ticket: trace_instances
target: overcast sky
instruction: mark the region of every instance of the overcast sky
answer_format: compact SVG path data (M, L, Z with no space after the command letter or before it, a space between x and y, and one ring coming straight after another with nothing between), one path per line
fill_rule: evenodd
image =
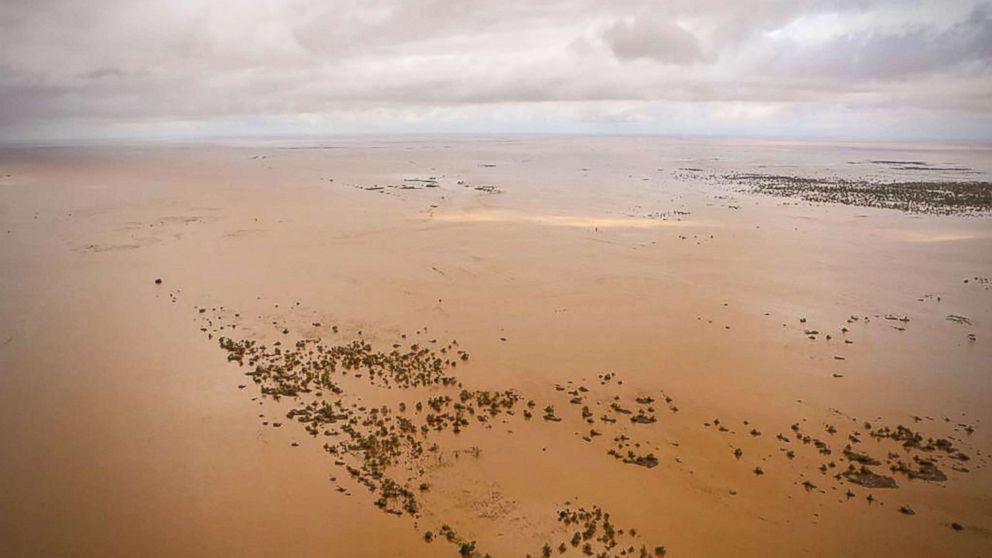
M239 135L465 132L635 133L837 137L895 139L992 139L992 0L425 0L404 2L397 0L0 0L0 140Z

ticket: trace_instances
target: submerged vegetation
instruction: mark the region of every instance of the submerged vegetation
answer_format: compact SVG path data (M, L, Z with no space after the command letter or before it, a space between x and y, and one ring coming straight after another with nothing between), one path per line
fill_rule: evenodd
M883 181L868 179L825 178L753 173L733 173L722 176L724 180L759 194L796 198L815 203L836 203L846 205L894 209L906 212L936 214L982 214L992 211L992 181Z
M463 456L481 458L481 447L458 447L457 436L470 429L492 430L495 423L536 429L575 429L580 440L600 447L620 464L668 472L683 463L678 455L665 455L656 441L667 426L658 408L675 417L680 409L666 393L620 392L622 382L613 371L598 375L598 386L574 382L553 386L558 399L542 403L511 388L482 390L466 386L455 370L470 363L469 354L454 340L444 344L435 339L410 343L406 335L388 349L379 349L361 335L347 342L332 342L315 335L289 343L230 337L241 317L217 309L195 308L204 333L216 340L229 362L237 364L258 388L259 397L290 404L284 419L300 424L353 480L373 494L373 504L386 513L413 518L414 523L439 519L430 512L434 470ZM825 493L831 480L849 499L855 496L852 487L866 490L869 504L877 500L872 490L899 489L896 474L911 482L941 483L951 480L939 464L948 460L954 473L967 473L970 456L959 449L960 441L929 437L904 425L877 426L865 421L862 428L838 428L839 424L822 425L823 438L806 432L802 419L791 425L792 434L764 437L756 425L716 418L703 424L697 435L727 436L779 446L783 461L778 464L732 443L727 459L751 470L755 482L791 470L800 477L795 484L806 493ZM635 529L618 529L610 514L597 506L574 508L568 503L556 513L557 523L566 528L563 540L547 540L536 555L548 556L573 552L591 556L642 557L667 555L665 546L652 547L640 540ZM452 527L456 518L439 518L448 521L422 532L426 544L441 540L452 544L460 556L482 557L477 543ZM891 447L883 462L868 450L856 449L866 441ZM313 323L314 331L338 336L338 327ZM845 468L834 455L835 440L843 440L840 456L848 462ZM273 322L281 340L291 333L287 326ZM805 477L811 469L823 475L822 482ZM282 426L282 422L265 419L263 425ZM892 320L906 324L908 317L891 316ZM347 496L351 490L340 484L337 490ZM375 405L362 399L374 392ZM969 425L960 425L970 435L975 429ZM862 321L852 316L847 325Z

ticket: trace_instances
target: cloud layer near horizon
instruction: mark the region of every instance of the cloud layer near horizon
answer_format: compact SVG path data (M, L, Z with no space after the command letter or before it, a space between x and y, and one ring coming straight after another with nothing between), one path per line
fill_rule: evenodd
M6 0L0 7L0 140L61 138L417 132L564 132L729 134L885 138L938 138L992 139L992 0L613 0L418 0L262 0L258 1Z

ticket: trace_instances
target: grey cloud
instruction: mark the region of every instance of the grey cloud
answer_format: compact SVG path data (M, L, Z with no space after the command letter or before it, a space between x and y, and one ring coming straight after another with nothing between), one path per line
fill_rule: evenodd
M675 114L691 114L725 103L802 106L813 122L817 111L844 105L854 112L905 109L966 111L978 115L990 114L990 2L983 0L589 0L336 0L215 1L207 3L180 3L164 0L94 0L85 4L68 0L7 0L0 7L0 139L21 139L44 129L56 134L96 135L116 127L152 130L181 122L205 129L221 121L257 122L259 132L272 122L345 117L359 126L367 114L414 115L445 120L447 115L486 114L490 107L517 111L540 132L544 114L609 114L614 121L649 119L655 105L666 102ZM839 28L821 40L779 32L816 16L834 18ZM595 111L595 105L622 104L622 119L612 110ZM481 117L476 123L483 132L488 121Z
M650 59L669 64L691 64L703 60L703 54L695 36L677 24L657 18L643 16L635 18L633 22L622 20L615 23L604 31L603 38L618 58L627 60Z
M968 65L973 65L972 71L987 71L992 64L992 10L986 7L976 9L964 20L939 31L927 26L916 24L893 32L871 32L859 34L846 34L811 48L789 43L773 45L778 54L776 62L778 71L792 75L814 75L853 80L879 80L902 79L922 74L943 74Z
M78 77L85 79L91 79L95 80L113 78L122 78L126 76L126 72L118 68L107 67L105 68L99 68L89 71L78 73Z

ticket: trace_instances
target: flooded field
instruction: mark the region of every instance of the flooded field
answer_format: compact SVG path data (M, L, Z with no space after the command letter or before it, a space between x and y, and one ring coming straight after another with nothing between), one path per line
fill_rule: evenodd
M992 148L969 145L745 141L615 137L398 137L0 149L0 363L5 385L0 402L0 556L731 556L814 555L983 556L992 548L992 436Z

